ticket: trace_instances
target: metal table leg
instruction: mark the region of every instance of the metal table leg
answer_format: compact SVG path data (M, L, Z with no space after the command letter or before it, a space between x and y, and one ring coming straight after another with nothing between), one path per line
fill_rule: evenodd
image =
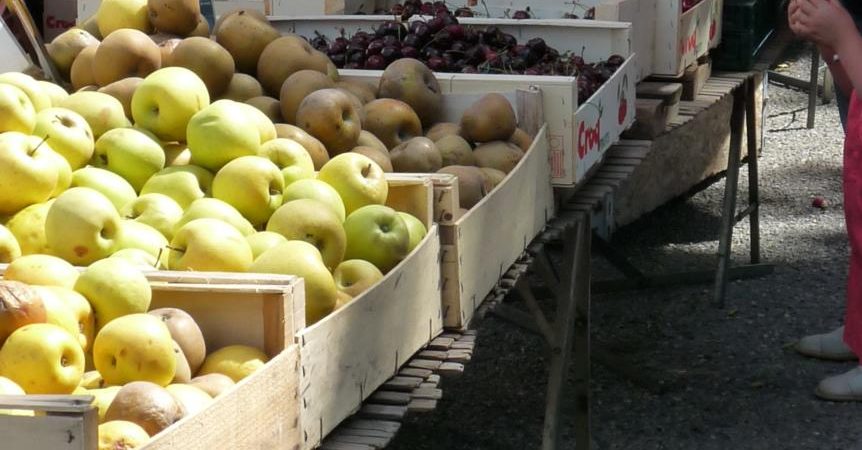
M730 262L731 254L732 233L735 223L737 190L739 167L741 156L742 129L745 112L745 102L746 86L742 86L733 92L733 106L730 124L731 134L724 197L720 230L718 254L718 266L715 283L714 302L719 308L724 306L728 267Z
M814 128L818 90L818 82L820 54L818 48L812 45L811 63L809 84L808 91L809 101L808 101L807 124L807 128L810 129Z

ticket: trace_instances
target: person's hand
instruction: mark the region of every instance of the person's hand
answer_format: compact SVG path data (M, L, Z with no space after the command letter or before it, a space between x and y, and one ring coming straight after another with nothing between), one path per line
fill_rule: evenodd
M850 15L840 4L837 0L792 0L796 2L796 6L789 19L792 28L797 35L813 41L820 45L836 48L851 35L858 32Z
M799 23L795 17L798 12L799 6L798 0L790 0L787 13L788 19L788 24L791 31L796 35L801 38L805 38L806 37L801 35L801 31L798 26Z

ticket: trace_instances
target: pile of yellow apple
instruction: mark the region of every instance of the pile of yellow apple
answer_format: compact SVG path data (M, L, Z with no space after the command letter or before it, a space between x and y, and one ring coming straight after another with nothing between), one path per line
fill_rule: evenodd
M27 255L15 259L7 268L0 283L0 395L44 394L92 395L98 411L100 448L135 448L171 424L206 407L220 394L264 365L269 358L260 349L241 345L224 347L208 354L202 330L188 313L176 308L150 309L152 294L148 280L134 264L121 258L107 258L94 263L81 272L65 260L49 255ZM26 411L0 411L4 414L34 414ZM125 447L111 446L124 441Z

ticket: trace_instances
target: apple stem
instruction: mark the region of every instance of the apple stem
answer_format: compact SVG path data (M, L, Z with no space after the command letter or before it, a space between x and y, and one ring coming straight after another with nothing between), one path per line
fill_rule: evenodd
M40 142L37 146L33 148L31 152L29 152L29 156L31 156L46 142L49 137L50 136L46 134L46 135Z

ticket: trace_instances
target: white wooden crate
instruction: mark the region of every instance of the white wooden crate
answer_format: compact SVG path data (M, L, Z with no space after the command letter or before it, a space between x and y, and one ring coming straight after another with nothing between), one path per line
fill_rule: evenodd
M493 25L523 41L540 35L549 45L561 51L583 52L586 61L602 60L613 54L624 56L627 60L608 81L589 99L578 107L576 77L481 74L436 73L442 92L456 94L498 92L510 92L532 86L540 88L544 98L544 116L548 126L548 136L552 169L552 183L557 186L570 187L579 184L591 168L601 161L604 153L634 121L635 84L637 79L636 56L631 53L630 26L622 23L585 20L499 20L479 18L461 19L464 25L484 26ZM289 32L313 37L315 30L332 37L342 30L349 34L362 30L369 31L390 17L387 16L316 16L312 17L270 17L272 24L282 32ZM352 70L340 70L341 76L379 80L382 71Z
M686 67L696 62L698 58L708 53L709 49L719 46L721 36L722 0L703 0L683 14L681 0L657 0L657 17L653 66L652 73L656 75L671 76L680 76Z

